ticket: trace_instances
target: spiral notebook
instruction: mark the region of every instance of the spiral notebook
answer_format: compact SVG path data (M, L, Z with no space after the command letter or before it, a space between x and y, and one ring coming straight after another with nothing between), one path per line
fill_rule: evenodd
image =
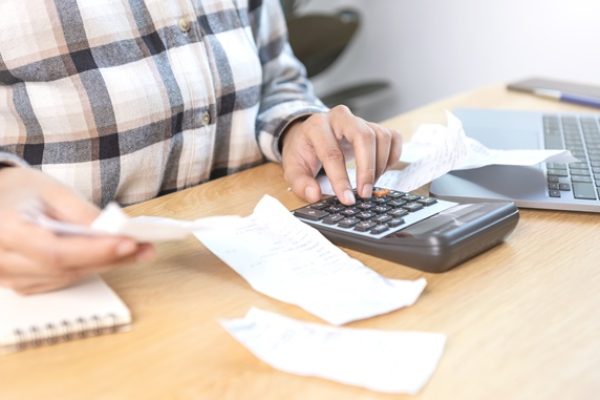
M130 311L122 301L100 277L95 276L87 279L74 286L57 291L27 296L23 296L7 289L0 289L0 353L8 353L35 347L104 334L128 330L131 322Z

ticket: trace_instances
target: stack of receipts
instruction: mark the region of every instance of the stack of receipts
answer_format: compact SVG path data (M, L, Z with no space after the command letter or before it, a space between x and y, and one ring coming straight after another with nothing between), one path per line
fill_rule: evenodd
M451 171L478 168L491 165L533 166L543 162L566 163L578 161L568 150L497 150L488 148L476 140L465 135L461 121L451 113L447 112L447 126L436 124L424 124L419 127L410 141L403 146L400 162L407 164L405 168L398 170L390 170L383 174L376 183L377 186L408 192L416 189ZM356 170L354 161L350 161L347 165L349 179L352 187L356 186ZM327 194L334 194L327 177L323 176L319 178L322 193Z
M333 245L316 230L295 218L280 202L269 196L264 196L248 217L230 216L203 218L191 222L158 217L129 217L116 205L108 206L90 227L67 224L38 215L33 219L40 225L61 234L77 235L123 235L143 242L181 239L192 233L211 251L238 273L257 291L271 297L300 307L330 324L339 325L387 313L414 304L426 286L425 278L412 281L385 278ZM445 336L440 334L396 332L335 328L305 323L262 311L253 310L242 320L223 321L223 327L260 359L278 369L302 375L316 376L381 391L415 393L425 384L433 372L443 352Z

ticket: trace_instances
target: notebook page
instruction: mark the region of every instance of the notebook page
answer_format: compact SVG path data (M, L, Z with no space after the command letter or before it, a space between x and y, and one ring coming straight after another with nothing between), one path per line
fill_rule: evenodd
M14 345L19 339L14 330L19 330L24 333L26 339L33 326L42 334L60 334L66 328L73 332L82 329L93 329L112 326L123 326L131 323L131 316L127 307L105 282L99 276L93 276L71 287L52 292L25 296L20 295L8 289L0 289L0 347ZM69 324L65 328L64 321Z

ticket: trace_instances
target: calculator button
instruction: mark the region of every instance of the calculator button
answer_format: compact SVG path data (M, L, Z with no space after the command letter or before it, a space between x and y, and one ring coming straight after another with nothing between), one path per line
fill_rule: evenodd
M391 192L391 190L390 189L380 188L374 188L372 193L374 197L379 198L384 197L390 194Z
M388 200L388 198L384 197L376 197L372 199L373 202L380 205L383 204L385 204Z
M377 213L380 214L388 212L390 209L391 211L391 207L380 205L373 208L372 211Z
M360 232L364 232L368 231L377 225L375 222L369 221L362 221L357 224L356 224L354 228L355 230Z
M429 197L430 198L423 198L419 200L417 200L417 202L425 206L430 206L438 202L437 201L437 200L433 198Z
M558 183L559 181L559 177L555 176L548 176L547 179L548 183Z
M344 216L349 217L353 216L359 213L360 212L358 209L354 208L347 208L340 213L344 215Z
M325 211L321 210L317 210L309 207L304 207L306 208L299 209L294 212L294 215L308 220L317 221L329 215L329 213Z
M382 214L375 217L371 220L374 221L379 224L383 224L393 219L393 217L387 214Z
M376 235L384 232L390 229L387 225L385 225L381 224L374 227L370 232L371 234L375 234Z
M405 222L404 219L400 218L393 218L386 224L391 228L393 228L401 225Z
M350 218L346 218L339 222L338 226L342 227L343 228L348 228L352 227L358 223L361 222L358 218L352 217L348 217Z
M423 205L416 203L412 202L414 203L409 203L403 206L403 207L406 211L413 212L417 211L423 208Z
M357 207L363 210L368 210L376 206L375 205L375 204L369 201L363 201L363 202L357 205Z
M330 206L330 203L327 201L322 201L310 205L310 209L311 208L319 210L322 210Z
M374 213L369 211L363 211L357 214L356 213L356 217L362 220L370 219L376 215L378 215Z
M338 213L346 209L344 208L347 208L341 205L333 205L325 210L330 213Z
M400 207L405 204L407 203L407 201L399 199L394 199L396 200L392 200L387 203L389 206L396 207Z
M560 183L559 186L559 190L564 191L570 191L571 189L570 185L567 183Z
M390 198L395 199L399 199L406 195L406 193L398 191L392 191L389 195Z
M398 217L402 217L408 215L408 211L405 210L401 208L400 209L396 209L388 213L390 215L397 218Z
M422 198L421 196L412 194L407 194L402 198L405 200L409 202L413 202Z
M343 216L339 214L334 214L326 217L322 220L323 223L329 225L334 225L344 219L344 216Z
M551 190L559 190L560 186L560 184L558 183L549 183L548 185L548 189Z

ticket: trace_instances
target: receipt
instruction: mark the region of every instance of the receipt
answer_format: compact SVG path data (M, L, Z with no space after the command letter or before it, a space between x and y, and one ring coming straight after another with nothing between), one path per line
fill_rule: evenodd
M565 163L578 161L568 150L497 150L488 148L476 140L465 135L461 121L451 113L447 112L447 126L436 124L425 124L420 126L413 136L412 140L404 145L400 161L409 165L401 169L389 170L378 179L376 186L403 191L412 191L440 177L450 171L455 170L478 168L489 165L506 165L529 166L536 165L544 162ZM334 194L327 176L323 176L318 179L323 194ZM346 164L351 186L356 187L356 170L354 161Z
M233 217L222 219L210 230L195 232L196 237L211 251L238 273L256 290L275 299L297 305L327 322L338 325L386 313L413 304L427 285L424 278L412 281L388 279L380 275L332 244L315 229L299 221L277 200L269 196L263 196L251 216L245 217Z
M157 242L183 239L193 232L208 229L214 225L213 218L208 218L191 221L179 220L161 217L147 216L130 217L115 203L110 203L90 226L73 224L55 220L41 213L30 216L33 221L40 226L59 234L68 235L97 236L123 236L131 238L139 242Z
M443 353L446 339L446 335L435 333L388 331L331 327L303 322L258 309L252 308L243 319L225 320L221 321L222 326L260 360L279 370L299 375L320 377L342 383L388 393L401 393L416 394L425 385L432 375Z

